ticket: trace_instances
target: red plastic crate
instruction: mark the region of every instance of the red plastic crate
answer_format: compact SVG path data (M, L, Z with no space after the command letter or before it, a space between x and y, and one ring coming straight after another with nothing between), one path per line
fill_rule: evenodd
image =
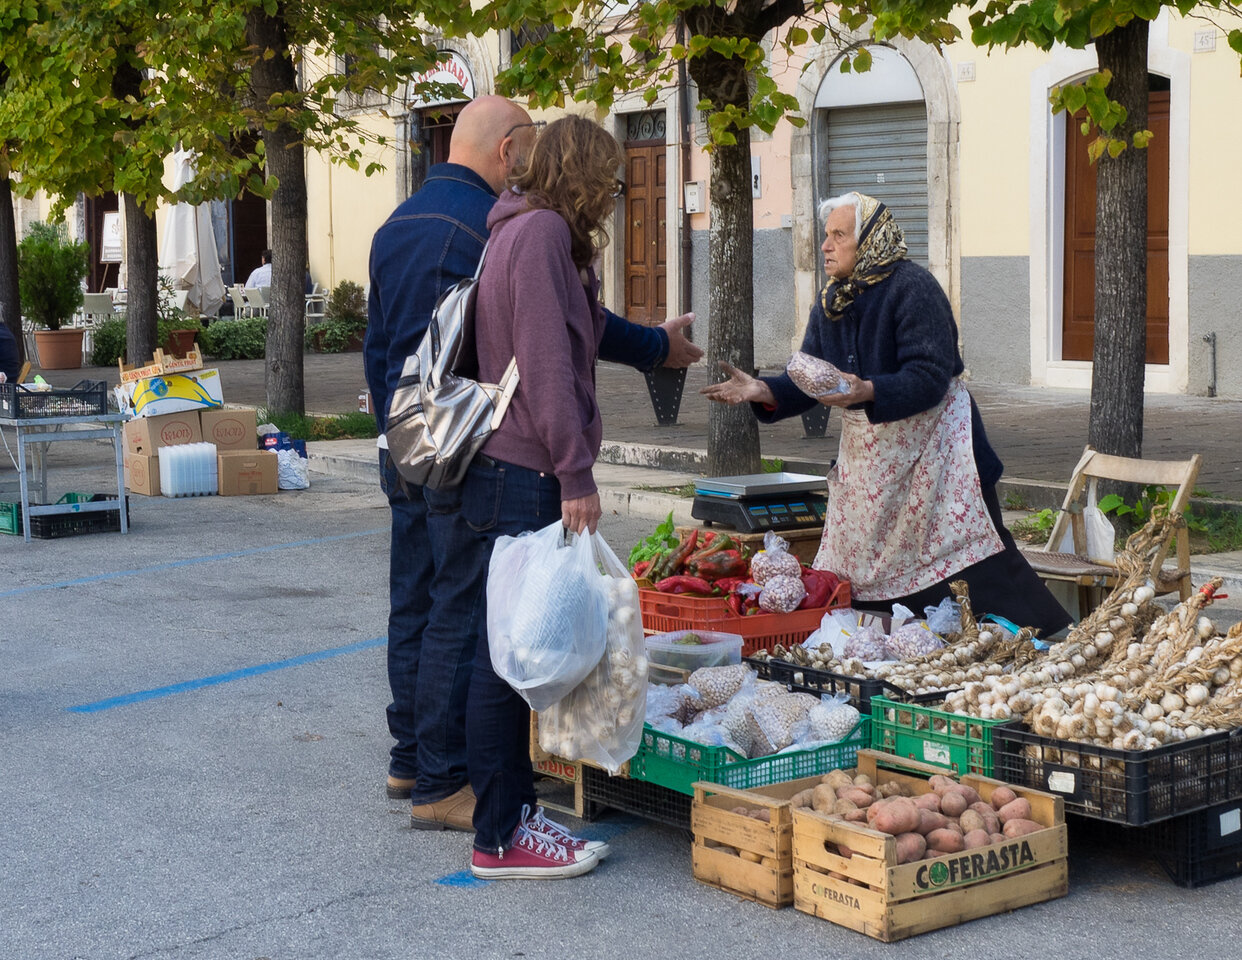
M664 593L654 590L640 589L640 605L644 629L647 634L699 629L733 633L743 636L742 656L749 656L758 650L780 643L787 646L800 643L818 628L825 613L831 610L850 607L850 582L842 580L825 606L800 610L785 614L765 613L739 617L730 611L724 597L701 597Z

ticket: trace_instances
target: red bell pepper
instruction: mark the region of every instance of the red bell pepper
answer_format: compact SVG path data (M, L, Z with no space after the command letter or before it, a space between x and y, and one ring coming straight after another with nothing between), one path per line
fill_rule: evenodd
M731 578L745 576L748 571L748 564L737 549L726 549L695 560L693 556L687 564L687 570L693 575L709 580L714 580L724 577Z
M708 594L712 593L712 586L707 581L697 577L682 575L676 575L661 580L655 584L657 590L665 593L680 594L687 593Z
M839 578L830 572L803 567L802 581L807 594L797 609L808 609L826 606L839 584Z

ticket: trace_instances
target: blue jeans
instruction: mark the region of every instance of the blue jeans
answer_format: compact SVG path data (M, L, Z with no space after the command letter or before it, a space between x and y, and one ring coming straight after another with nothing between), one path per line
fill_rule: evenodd
M485 584L494 543L501 535L513 535L545 527L561 517L560 487L556 477L488 458L475 458L461 489L461 515L474 536L468 554L461 555L459 571L462 578L474 578L480 586L478 640L466 714L469 778L476 797L474 820L476 850L497 851L509 847L524 804L535 805L536 797L529 751L530 710L526 703L492 668L486 629Z
M387 711L389 730L394 739L389 771L394 777L418 779L410 800L415 805L444 799L466 785L465 708L475 647L482 586L460 575L457 562L471 534L458 513L460 489L438 491L410 484L403 492L397 473L385 451L381 451L381 484L389 502L392 519L390 555L390 608L388 638L388 673L393 700Z

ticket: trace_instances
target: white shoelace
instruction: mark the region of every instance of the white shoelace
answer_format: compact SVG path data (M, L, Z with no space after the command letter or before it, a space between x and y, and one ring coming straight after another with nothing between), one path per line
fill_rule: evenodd
M547 817L543 807L538 806L534 816L529 823L536 829L550 836L558 842L564 844L571 842L585 844L586 841L572 834L566 827Z
M565 846L553 837L532 827L531 823L524 822L519 827L519 834L514 846L521 846L541 856L546 856L559 861L569 862L569 852Z

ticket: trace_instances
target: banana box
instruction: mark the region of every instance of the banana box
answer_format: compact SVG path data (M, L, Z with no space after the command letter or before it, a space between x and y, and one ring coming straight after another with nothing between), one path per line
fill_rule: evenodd
M218 369L212 368L181 374L162 374L119 385L115 388L120 409L136 417L150 417L164 414L223 407L223 398Z

